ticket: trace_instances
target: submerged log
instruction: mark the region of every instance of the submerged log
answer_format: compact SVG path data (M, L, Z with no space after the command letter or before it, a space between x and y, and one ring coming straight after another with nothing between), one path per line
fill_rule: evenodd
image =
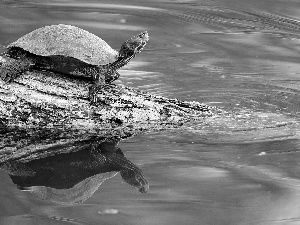
M53 148L58 145L76 146L78 142L90 140L95 142L98 138L109 137L124 139L143 131L162 130L171 127L178 127L189 121L196 120L212 115L212 108L204 104L165 98L130 88L112 84L103 86L97 90L97 102L91 105L88 97L88 93L91 81L46 71L28 71L10 83L6 83L0 80L0 149L2 153L7 150L8 155L13 152L23 152L30 149L30 152L40 149Z

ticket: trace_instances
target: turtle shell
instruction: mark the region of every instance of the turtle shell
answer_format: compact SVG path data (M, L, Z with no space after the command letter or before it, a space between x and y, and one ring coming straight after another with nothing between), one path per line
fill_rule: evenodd
M15 47L19 47L29 52L37 55L44 56L61 55L78 59L89 64L96 65L101 65L113 62L115 61L118 55L118 52L114 50L103 40L97 36L82 29L74 26L68 25L61 24L55 25L47 26L37 29L27 34L16 41L7 46L8 48Z

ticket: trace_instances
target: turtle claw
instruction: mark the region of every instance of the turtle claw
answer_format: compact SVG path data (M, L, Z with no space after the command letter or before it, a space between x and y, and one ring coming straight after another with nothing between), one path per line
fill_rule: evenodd
M97 102L97 98L96 94L100 87L98 86L100 85L94 84L90 86L89 89L89 97L88 95L90 102L91 105L95 105L98 101Z

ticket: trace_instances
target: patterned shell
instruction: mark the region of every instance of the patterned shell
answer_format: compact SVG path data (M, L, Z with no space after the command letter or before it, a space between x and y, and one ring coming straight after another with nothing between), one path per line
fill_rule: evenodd
M115 61L118 55L118 52L112 49L105 41L93 34L89 33L89 32L77 27L69 25L60 24L58 25L46 26L35 30L17 40L17 41L10 44L7 48L14 47L19 47L34 54L43 56L58 55L73 57L90 64L95 65L101 65L113 62Z

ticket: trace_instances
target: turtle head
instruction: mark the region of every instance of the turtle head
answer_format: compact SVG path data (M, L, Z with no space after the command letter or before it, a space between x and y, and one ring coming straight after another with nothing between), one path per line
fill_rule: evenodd
M124 181L136 188L142 193L146 193L149 189L149 185L148 181L143 175L142 171L138 168L137 167L134 169L129 169L121 170L120 173Z
M128 61L135 57L136 54L141 52L141 51L146 44L146 43L149 39L149 37L147 31L144 31L128 40L123 43L119 52L119 59L122 59L126 61L126 63L130 62Z
M102 66L100 72L99 70L99 74L103 74L105 78L105 83L110 83L119 78L120 74L116 71L119 69L123 66L127 64L130 60L134 58L137 53L140 53L143 48L146 44L146 43L149 39L149 37L147 31L144 31L128 40L124 42L120 49L119 54L116 61L112 63ZM94 78L95 81L99 78Z

